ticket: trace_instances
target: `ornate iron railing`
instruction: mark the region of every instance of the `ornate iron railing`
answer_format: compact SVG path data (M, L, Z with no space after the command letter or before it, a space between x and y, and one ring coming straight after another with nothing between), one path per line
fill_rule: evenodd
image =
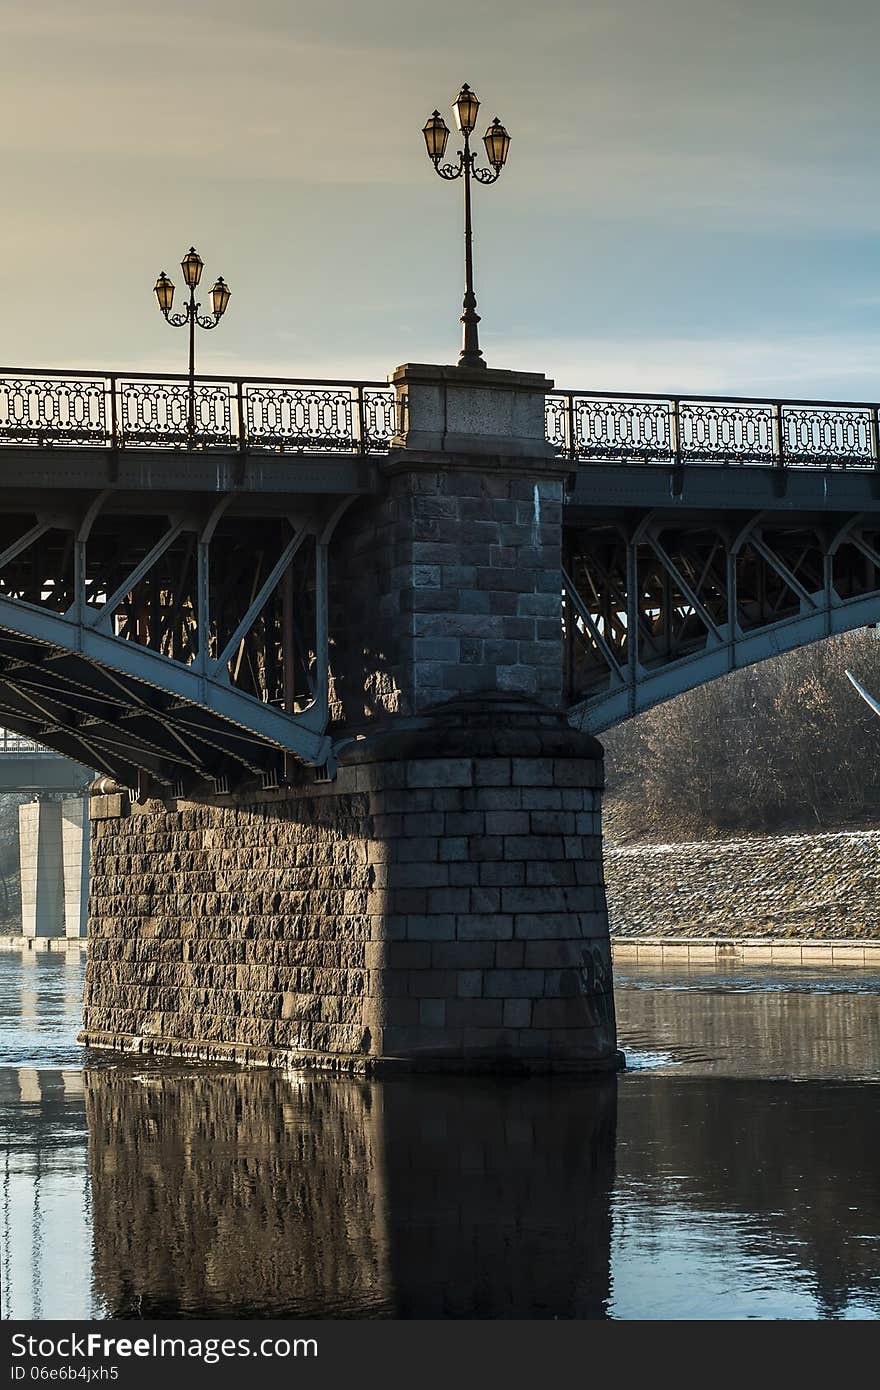
M185 375L89 373L0 369L0 445L17 445L262 451L280 453L385 454L396 429L395 391L385 383L198 376L194 388L194 430L189 430L189 383ZM880 467L880 424L878 404L720 397L706 398L559 390L546 397L546 436L559 456L590 462L750 465L784 467Z
M880 428L877 404L719 397L708 398L617 395L601 392L555 391L546 398L546 434L558 454L575 460L638 463L749 465L787 467L880 467Z
M386 453L395 428L395 394L393 388L378 382L351 383L328 380L302 381L266 378L255 381L206 376L194 379L194 430L188 429L189 386L187 377L149 374L87 374L52 371L23 372L0 368L0 445L207 449L376 454Z

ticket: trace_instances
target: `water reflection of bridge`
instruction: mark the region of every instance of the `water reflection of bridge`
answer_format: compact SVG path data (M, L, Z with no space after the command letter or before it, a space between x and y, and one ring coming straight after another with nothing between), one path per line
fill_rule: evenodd
M37 1183L36 1233L17 1232L39 1255L35 1289L46 1316L59 1316L56 1240L77 1243L79 1228L51 1224L60 1171L82 1176L86 1128L93 1227L92 1276L97 1315L194 1316L600 1317L645 1315L633 1301L633 1261L645 1267L667 1246L669 1226L693 1230L695 1259L718 1263L706 1275L727 1288L727 1317L740 1305L754 1316L753 1289L738 1281L744 1267L763 1273L764 1293L789 1278L820 1317L879 1307L875 1251L880 1222L872 1171L878 1128L870 1088L847 1083L631 1076L621 1085L615 1146L616 1084L384 1082L301 1080L272 1073L201 1072L129 1066L85 1071L84 1099L55 1072L25 1072L13 1086L23 1099L10 1162ZM694 1279L677 1289L652 1287L651 1299L669 1302L667 1316L693 1316Z

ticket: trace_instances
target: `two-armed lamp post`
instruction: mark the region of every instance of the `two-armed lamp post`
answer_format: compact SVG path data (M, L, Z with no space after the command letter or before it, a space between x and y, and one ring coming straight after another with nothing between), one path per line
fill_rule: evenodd
M180 264L186 285L189 290L189 300L182 312L172 313L174 285L163 269L154 285L154 292L160 309L167 322L173 326L189 326L188 411L187 432L189 443L193 443L195 432L195 326L208 330L216 327L226 310L231 291L221 275L217 280L211 290L213 314L201 317L198 312L200 305L195 298L195 293L201 278L204 263L194 247L190 247Z
M483 138L491 169L476 167L476 154L470 150L470 137L475 127L480 103L468 85L464 84L452 107L458 128L464 140L464 150L459 152L457 164L441 164L450 131L438 110L434 111L423 128L427 151L438 175L446 179L464 178L465 256L465 290L461 320L463 327L463 343L458 366L472 368L486 367L478 341L479 316L476 312L476 300L473 285L471 196L471 178L482 184L491 184L499 178L509 150L510 136L496 116Z

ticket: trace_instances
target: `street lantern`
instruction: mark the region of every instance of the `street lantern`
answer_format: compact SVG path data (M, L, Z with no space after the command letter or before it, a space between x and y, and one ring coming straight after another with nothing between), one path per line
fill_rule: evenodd
M198 287L204 263L193 246L191 247L181 262L181 267L186 284L190 288Z
M436 165L444 154L449 135L449 130L439 111L435 109L423 128L423 133L426 143L428 155Z
M510 137L497 115L483 137L488 160L499 174L506 161L510 143Z
M469 136L475 128L480 102L467 84L463 84L456 100L453 104L453 109L459 131L462 135Z
M463 137L464 149L458 153L458 164L440 164L446 148L449 131L438 110L434 111L423 128L427 152L439 176L448 180L464 178L465 289L461 321L463 328L463 341L458 366L469 368L485 368L485 363L478 342L478 325L480 318L476 311L476 300L473 284L471 192L471 178L484 185L498 180L507 158L510 142L510 135L496 116L483 137L490 168L477 168L475 155L470 148L470 137L476 125L480 102L468 84L463 84L453 106L457 126Z
M154 289L159 307L163 314L167 314L172 308L174 293L174 285L163 269L156 281Z
M231 292L222 276L216 280L211 292L213 308L214 313L218 320L225 312Z
M189 290L189 298L182 312L171 313L175 286L163 270L155 282L154 290L159 308L168 323L175 327L189 326L188 406L187 419L187 438L189 446L193 446L195 438L195 331L197 326L206 330L216 328L228 305L230 290L223 278L219 277L211 289L213 314L204 316L199 315L200 304L195 300L195 292L200 280L204 263L194 247L190 247L180 263L186 285Z

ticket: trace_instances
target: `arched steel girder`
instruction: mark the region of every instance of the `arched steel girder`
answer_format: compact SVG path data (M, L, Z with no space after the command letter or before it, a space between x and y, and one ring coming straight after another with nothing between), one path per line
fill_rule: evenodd
M74 540L75 583L73 600L64 612L14 596L0 596L0 723L132 787L145 775L168 789L206 782L222 789L248 777L274 783L282 775L286 755L308 765L323 766L331 758L331 742L324 732L328 717L328 650L327 601L328 546L337 522L351 499L333 499L310 515L290 516L290 538L256 574L250 593L212 649L208 636L211 622L209 576L210 547L216 525L236 497L231 493L214 502L206 518L169 516L166 531L98 606L85 600L85 545L109 493L95 496L74 526L65 518ZM237 687L229 672L248 635L306 538L314 545L314 668L309 674L310 702L295 713ZM184 662L118 632L113 616L118 602L138 584L183 532L194 533L198 574L193 606L197 613L197 639L193 659ZM24 553L29 545L62 517L45 517L0 557L0 566Z
M217 678L138 645L33 606L0 598L0 722L58 752L134 787L141 772L170 787L193 777L228 783L243 776L271 776L285 752L310 765L324 765L330 753L330 740L322 731L326 716L314 704L300 716L293 716L237 690Z
M732 529L705 525L704 535L715 529L725 552L713 561L713 614L707 610L701 582L684 575L663 543L663 532L675 530L675 523L659 513L649 513L633 527L613 526L626 557L619 550L614 559L615 598L601 616L595 585L587 600L578 590L573 576L565 571L566 611L591 651L590 690L572 701L568 715L573 725L595 734L718 676L827 637L880 621L880 547L877 543L877 520L860 514L840 519L833 529L819 519L805 519L801 533L815 538L810 564L803 567L779 554L780 517L759 513ZM645 566L651 566L653 583L663 582L674 594L674 617L689 634L678 653L663 661L654 641L650 662L640 659L647 622ZM754 563L761 566L785 598L778 621L746 622L737 585L737 561L747 547ZM834 559L845 545L850 548L849 592L842 596L835 587ZM599 576L609 561L601 554L595 566Z
M654 671L643 671L634 686L620 683L570 707L567 715L572 726L592 733L599 733L676 696L733 671L835 635L880 622L880 590L863 598L795 618L737 638L735 642L694 654Z

